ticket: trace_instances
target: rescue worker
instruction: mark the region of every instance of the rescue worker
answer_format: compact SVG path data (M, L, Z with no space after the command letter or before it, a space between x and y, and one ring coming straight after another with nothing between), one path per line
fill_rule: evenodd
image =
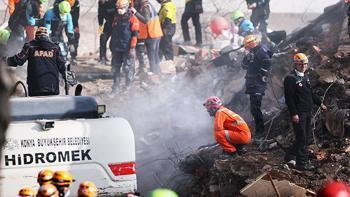
M244 14L239 10L237 10L232 13L232 17L231 18L235 25L238 26L238 34L243 37L247 36L248 35L252 35L254 32L254 27L252 22L244 17Z
M176 7L173 1L171 0L157 0L161 5L161 7L159 11L159 18L163 33L163 36L160 41L159 51L159 55L160 61L162 58L164 54L165 59L168 60L174 60L173 48L172 43L172 39L175 33L176 29Z
M68 171L56 171L54 174L52 179L53 185L55 185L59 193L59 197L65 197L70 196L70 188L69 188L71 184L75 181L72 176Z
M87 181L82 182L79 186L78 193L78 197L96 197L98 194L98 190L96 186L93 182Z
M200 21L200 14L203 13L202 0L186 0L186 2L184 12L182 15L181 22L181 26L183 34L185 44L190 44L191 42L190 34L189 33L188 21L191 17L193 24L195 28L196 44L196 46L201 46L202 44L202 33Z
M237 114L228 109L222 105L222 101L216 96L211 97L207 98L203 105L207 110L210 116L215 116L214 125L214 135L215 139L220 145L223 149L223 153L222 158L235 158L238 154L242 154L247 151L243 147L245 145L250 143L251 139L251 135L250 130L248 126L244 120Z
M59 193L57 189L54 185L50 184L44 184L39 187L37 197L59 197Z
M267 33L267 28L268 24L267 21L269 17L270 13L270 5L269 7L270 0L246 0L248 8L252 10L251 18L250 18L255 28L255 29L259 29L262 33Z
M114 71L113 84L112 89L112 93L117 93L121 92L121 69L122 65L125 73L126 83L126 88L130 87L134 78L134 63L135 49L137 41L137 37L139 28L139 23L137 19L131 12L129 9L129 0L117 0L116 5L117 12L114 18L112 26L112 36L110 44L110 49L112 52L112 64Z
M59 43L62 54L65 59L67 59L68 51L68 49L64 41L63 34L63 29L65 29L66 35L68 38L68 45L73 46L74 40L74 32L72 16L70 15L71 9L69 2L65 1L61 1L60 3L56 4L54 4L54 7L46 11L44 18L45 27L47 28L50 34L50 39L54 42Z
M284 87L285 99L289 112L291 116L292 123L295 136L295 140L293 144L288 151L285 156L285 161L290 164L294 159L296 162L296 168L300 170L311 170L315 167L309 163L306 149L309 144L310 139L311 135L311 112L313 104L320 106L322 110L327 110L326 106L322 104L321 100L315 95L312 92L310 81L306 72L309 63L308 59L306 55L302 53L295 54L293 59L294 65L294 70L287 75L284 80Z
M169 189L161 188L160 189L156 189L150 192L147 196L150 197L178 197L178 195L173 191Z
M14 56L8 58L7 61L8 65L15 67L18 65L23 65L28 59L27 76L27 80L29 96L36 96L55 95L59 95L59 73L61 73L62 77L65 78L65 61L61 54L60 50L58 45L50 41L48 35L48 31L45 27L40 27L36 32L35 39L30 42L25 44L21 52Z
M80 36L79 22L80 12L80 4L79 0L67 0L69 3L71 7L71 9L70 13L72 17L73 26L74 30L74 36L71 45L69 46L70 50L69 48L71 59L71 64L76 64L76 58L78 53L78 49Z
M9 30L4 28L0 28L0 58L2 58L8 56L7 43L10 37L10 32Z
M248 35L243 39L244 46L247 51L247 53L243 59L242 64L243 69L248 70L245 77L246 81L245 83L246 87L246 94L248 94L250 99L250 110L255 122L255 134L254 138L258 139L263 137L264 130L264 126L263 115L261 109L262 99L264 95L267 88L267 81L271 68L272 61L272 57L273 53L264 45L260 43L255 35Z
M13 33L12 35L16 37L16 39L24 39L24 29L26 33L26 40L29 41L33 40L35 36L35 27L37 23L37 22L41 17L41 4L48 2L47 1L47 0L19 0L15 1L9 1L9 8L10 16L8 24L9 22L9 27Z
M163 35L158 15L156 10L152 4L147 0L135 0L135 8L132 7L131 10L135 15L140 22L140 25L138 38L141 43L137 45L136 51L140 66L139 71L145 71L145 68L141 68L144 66L144 46L145 45L147 49L147 54L149 62L150 71L159 75L161 71L159 65L160 60L159 59L159 46L160 40ZM142 46L142 40L144 40L144 44Z
M49 169L43 169L45 170L41 170L38 174L37 177L37 181L39 185L50 184L52 183L52 180L54 173L55 172Z
M99 62L102 64L106 65L107 61L108 61L107 58L106 54L107 50L107 43L110 37L111 37L112 29L112 24L114 16L114 14L116 10L115 6L116 2L116 0L99 0L98 3L98 19L99 27L98 31L100 35L100 45Z
M35 197L35 192L32 188L26 187L24 189L23 187L20 191L19 190L18 197Z

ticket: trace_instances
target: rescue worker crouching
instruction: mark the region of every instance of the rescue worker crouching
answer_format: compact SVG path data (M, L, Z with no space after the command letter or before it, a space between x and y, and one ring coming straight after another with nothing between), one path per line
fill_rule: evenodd
M36 96L55 95L59 95L59 73L61 73L62 77L65 78L65 61L61 54L60 49L58 45L50 41L48 35L48 31L45 27L40 27L36 32L35 39L30 42L25 44L21 52L14 56L8 58L7 61L8 65L15 67L18 65L23 65L28 59L27 74L27 78L28 90L29 96Z
M309 63L308 59L306 55L302 53L298 53L293 57L294 65L294 70L287 75L284 80L284 87L285 99L291 118L294 132L295 136L295 140L293 144L289 149L285 156L285 162L294 165L296 161L296 168L300 170L311 170L315 167L309 163L307 152L307 147L309 144L311 136L311 120L312 116L311 112L313 104L315 104L320 107L323 111L328 109L317 96L313 94L310 81L306 72Z
M214 125L214 135L215 139L220 145L223 149L223 153L222 158L233 158L237 156L237 154L243 154L247 151L242 147L251 142L251 135L250 130L246 122L237 114L228 109L222 105L222 101L217 97L213 96L208 98L203 105L207 110L210 116L215 116Z
M65 197L70 196L70 185L76 180L74 180L72 175L67 171L56 171L53 176L52 181L53 183L56 187L59 193L59 197Z
M264 95L267 88L267 82L271 68L272 61L272 57L273 53L264 45L260 44L258 40L255 35L249 35L244 38L244 46L248 53L244 56L242 63L242 68L248 71L245 76L246 82L245 81L246 89L246 94L248 94L250 98L250 110L255 122L255 134L254 138L257 139L262 138L264 133L264 124L263 115L261 109L262 99Z
M73 46L74 40L74 31L72 17L70 13L71 12L71 8L69 2L65 1L61 1L60 3L56 4L54 4L54 7L48 10L47 11L44 16L44 25L48 30L50 34L50 39L54 42L60 43L59 44L63 56L66 60L67 59L68 53L68 48L65 43L64 41L63 34L63 29L65 29L66 35L68 38L68 44L72 46Z
M137 19L131 12L129 9L129 0L118 0L116 3L117 12L115 15L112 26L112 36L110 44L110 48L112 53L112 64L114 73L112 91L112 93L117 93L121 92L121 68L123 65L123 70L125 74L126 82L126 88L130 87L133 81L134 77L134 63L135 49L137 41L137 37L139 28L139 23Z
M98 194L98 190L96 186L93 182L87 181L82 182L79 186L78 191L78 197L96 197Z
M159 11L159 18L163 33L163 36L160 41L159 51L159 55L160 61L162 58L164 54L165 59L168 60L174 60L173 48L172 43L172 39L175 33L176 29L176 7L173 1L171 0L157 0L161 5L161 7Z
M238 34L243 37L247 36L248 35L252 35L254 32L254 28L253 23L249 20L245 18L243 12L239 11L241 10L237 10L233 12L231 18L235 25L238 26Z

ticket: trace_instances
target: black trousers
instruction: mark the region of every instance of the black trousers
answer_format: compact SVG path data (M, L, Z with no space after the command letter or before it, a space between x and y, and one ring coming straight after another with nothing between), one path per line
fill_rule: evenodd
M267 21L269 17L269 12L266 11L268 10L260 9L253 9L251 17L251 21L256 29L258 27L259 30L264 33L267 33L267 28L268 24Z
M126 82L126 86L130 86L133 81L134 77L134 71L135 73L134 66L134 58L130 53L129 51L125 52L112 52L112 62L111 62L113 69L114 73L113 74L113 87L111 88L115 88L120 87L121 77L121 69L123 65L123 71L125 75Z
M80 35L80 33L74 33L74 38L72 42L74 49L74 51L70 52L70 55L72 59L76 59L77 53L78 55L78 50Z
M350 38L350 5L348 5L347 15L348 17L348 34Z
M202 44L202 36L200 20L200 13L190 13L184 12L181 19L181 24L184 40L185 41L189 41L191 40L189 32L188 21L191 17L192 21L192 22L195 28L196 42L196 44Z
M104 58L106 59L107 43L110 37L111 37L112 29L109 25L105 23L104 26L103 32L100 36L100 61L103 57Z
M293 128L295 136L295 139L292 145L289 149L286 155L285 160L290 160L295 158L298 165L304 165L308 160L308 155L306 150L308 145L309 145L311 140L310 140L312 136L311 133L311 112L299 112L298 117L299 115L299 123L297 124L293 123Z
M175 33L175 28L176 30L175 24L173 28L172 26L171 32L167 33L169 34L164 34L160 41L159 50L159 59L162 60L163 56L164 56L166 60L174 60L173 47L172 43L172 39Z
M144 54L145 56L145 40L142 40L138 39L136 47L136 54L139 64L139 72L146 72L145 63Z
M255 125L255 135L261 135L263 132L264 134L264 126L263 115L261 111L261 107L263 95L261 94L250 94L250 110L252 115L254 119Z

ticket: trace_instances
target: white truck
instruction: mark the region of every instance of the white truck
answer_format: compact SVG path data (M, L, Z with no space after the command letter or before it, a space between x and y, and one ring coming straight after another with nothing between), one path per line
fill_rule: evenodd
M19 190L24 187L38 188L36 181L37 174L40 170L48 168L54 170L68 170L74 176L75 182L72 186L70 194L75 197L77 188L82 181L92 181L97 185L101 196L117 196L137 190L135 164L135 143L133 131L128 121L122 118L105 118L101 116L105 111L105 106L99 105L93 97L81 96L51 96L49 97L34 97L12 98L10 102L12 121L6 134L6 142L3 148L0 169L0 196L5 197L17 196Z

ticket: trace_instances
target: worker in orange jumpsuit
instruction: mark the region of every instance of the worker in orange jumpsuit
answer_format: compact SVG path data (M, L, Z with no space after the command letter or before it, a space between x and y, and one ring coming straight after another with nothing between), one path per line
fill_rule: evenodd
M223 106L221 101L218 97L212 96L207 99L203 105L205 106L210 116L215 116L214 125L214 135L215 139L220 145L223 149L223 153L222 158L234 158L239 154L244 154L246 151L243 146L251 142L251 135L250 130L247 124L239 115Z

